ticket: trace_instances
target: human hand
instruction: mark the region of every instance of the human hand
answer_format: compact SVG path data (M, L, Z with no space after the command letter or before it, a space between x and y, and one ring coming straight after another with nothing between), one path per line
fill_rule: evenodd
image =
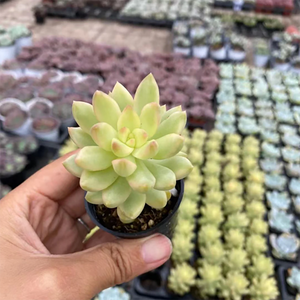
M77 221L79 217L91 228L95 227L85 212L84 203L84 193L79 186L79 181L65 170L62 164L66 156L50 164L38 172L0 201L0 299L49 300L88 300L105 288L128 281L137 276L160 266L171 256L171 243L166 237L159 235L137 240L120 240L100 230L95 233L87 242L82 243L87 233L86 228Z

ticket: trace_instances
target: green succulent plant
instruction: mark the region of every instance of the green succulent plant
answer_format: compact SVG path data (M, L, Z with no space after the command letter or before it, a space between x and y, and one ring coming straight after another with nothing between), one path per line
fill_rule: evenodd
M191 150L190 148L190 151L188 155L188 159L192 162L191 163L197 166L201 166L203 164L204 160L204 158L203 153L197 150L192 148Z
M259 147L252 145L247 145L242 148L242 153L241 153L243 157L245 157L258 158L259 156L260 151Z
M266 211L265 207L261 201L252 201L246 205L246 213L247 217L251 220L257 218L262 218Z
M222 223L224 219L221 208L219 205L213 204L207 204L200 208L201 215L202 215L199 221L200 224L202 225L209 224L218 226L218 225Z
M225 155L224 160L225 161L231 163L239 165L241 160L240 157L234 154L231 154L229 153Z
M260 234L264 235L267 234L268 230L268 223L261 219L256 218L254 219L253 219L249 227L249 233L252 234Z
M216 225L212 225L208 224L201 227L198 234L198 240L199 248L203 246L211 245L212 244L218 242L220 237L221 237L221 232Z
M232 214L228 216L227 220L224 225L224 229L228 230L231 229L236 229L245 230L246 228L249 224L249 220L246 215L247 214L243 213L237 212L239 213Z
M80 178L80 186L87 191L86 200L94 204L103 205L109 208L117 208L117 213L122 223L131 223L140 215L146 204L156 209L162 209L167 203L169 196L169 191L175 187L176 181L185 178L192 169L192 165L186 157L180 153L184 143L184 138L180 135L186 124L186 113L181 111L181 107L176 107L166 112L166 106L159 106L159 89L152 73L141 82L137 89L134 100L130 94L121 84L117 83L109 95L98 91L94 94L93 105L83 102L73 102L73 115L80 128L69 128L70 137L81 150L67 159L63 164L70 173Z
M246 182L246 196L247 200L251 201L252 200L257 200L255 201L263 200L265 191L265 190L262 184L248 182L247 184Z
M201 186L203 181L203 177L200 175L200 171L198 167L196 166L195 166L192 171L189 175L188 178L184 181L187 182L193 182L193 183L198 185Z
M221 164L221 163L223 159L222 155L220 153L216 152L211 152L207 154L206 157L206 161L209 162L214 162L220 164Z
M205 130L197 129L195 130L194 130L193 134L193 138L197 140L201 140L203 141L205 140L207 136L207 132Z
M259 278L265 276L269 277L269 276L273 275L274 271L274 265L271 258L267 257L264 255L259 255L252 258L252 262L251 266L248 267L248 278L251 280L255 278Z
M178 226L176 226L174 235L176 236L177 235L184 236L188 239L189 238L193 238L195 234L194 232L195 226L195 222L194 224L193 220L184 219L180 219L178 222Z
M201 278L196 281L196 286L199 292L201 297L214 296L218 293L217 292L221 286L222 276L222 269L220 266L216 265L211 265L204 261L201 267L198 268L198 273L200 277Z
M221 172L221 168L220 164L213 162L207 162L202 170L206 177L207 176L214 176L219 177L219 176Z
M185 191L184 196L189 199L197 203L199 202L200 198L199 193L201 190L201 185L200 185L193 183L190 182L185 185Z
M168 286L170 290L179 295L183 295L189 292L192 286L194 286L196 282L196 273L195 269L190 266L186 263L185 263L178 265L170 271L170 275L168 279Z
M256 159L255 158L247 157L242 160L242 167L244 175L248 175L249 172L253 170L258 168L258 163Z
M218 191L220 191L221 187L220 181L217 177L211 176L204 178L204 190L207 192L211 190Z
M220 241L216 241L218 242L211 244L204 247L200 247L200 252L204 260L213 265L219 265L223 262L225 254L222 243Z
M225 146L225 152L228 154L238 155L239 157L241 150L241 149L239 145L237 144L230 144L226 143Z
M241 136L237 134L228 134L226 137L226 143L231 144L240 144L241 140Z
M193 220L196 215L197 215L198 211L197 203L187 198L185 199L183 199L179 209L179 213L178 217L180 221L181 219L185 220L193 221Z
M210 131L208 135L208 139L211 140L215 140L219 142L220 143L222 142L224 135L223 133L215 129L211 131Z
M228 273L225 279L223 279L221 283L221 287L219 293L219 297L221 297L227 300L241 300L243 296L247 294L248 292L248 287L249 283L245 276L237 272L231 272L233 273Z
M243 142L243 147L247 146L251 146L249 145L259 147L259 140L256 138L252 136L248 136L250 137L246 137Z
M244 204L244 200L239 196L233 195L229 195L225 197L225 201L223 203L223 210L225 215L228 215L234 213L240 212L243 208Z
M230 163L226 165L223 171L223 177L224 181L230 181L232 179L238 179L241 175L239 165L234 163Z
M209 140L205 143L204 148L205 152L207 153L217 151L215 152L219 152L221 147L221 143L217 140Z
M236 180L232 179L224 184L224 191L226 195L236 195L238 196L242 194L243 192L243 187L242 183Z
M250 289L250 296L252 300L265 300L276 299L279 293L278 292L277 284L275 279L273 278L267 278L267 276L262 276L264 277L260 277L252 279L252 281Z
M236 248L243 248L245 240L245 236L243 232L242 232L238 229L230 229L225 235L224 237L226 242L225 245L226 248L230 250Z
M260 184L264 184L265 180L265 178L264 173L258 170L254 170L250 172L249 173L247 177L247 181L248 181Z
M253 234L249 236L246 241L246 250L249 256L250 257L257 256L267 251L266 239L263 236L255 234Z
M183 235L175 235L172 240L173 247L172 258L172 259L176 264L179 263L179 264L189 260L192 257L193 253L194 245L192 241L185 236Z
M245 250L237 248L238 249L233 249L229 251L228 252L224 260L224 269L226 273L234 271L242 273L245 271L245 265L246 267L249 263L249 261L247 257L247 253Z
M222 192L220 191L211 190L206 193L204 198L202 199L203 203L210 204L219 204L223 201L223 197L224 197Z

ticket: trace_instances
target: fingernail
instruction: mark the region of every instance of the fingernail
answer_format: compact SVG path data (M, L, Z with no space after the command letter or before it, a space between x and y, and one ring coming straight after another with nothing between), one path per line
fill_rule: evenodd
M142 254L144 261L148 264L160 261L164 259L168 259L170 257L172 250L172 245L170 240L166 237L162 235L157 235L147 240L146 240L142 246Z

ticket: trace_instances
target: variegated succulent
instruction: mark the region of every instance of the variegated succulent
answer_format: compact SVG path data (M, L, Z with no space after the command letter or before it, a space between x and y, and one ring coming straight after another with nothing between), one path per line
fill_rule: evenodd
M87 192L86 200L91 203L99 205L103 204L108 208L117 208L118 216L123 223L131 223L140 215L146 204L155 209L160 209L164 208L171 196L170 190L174 188L177 180L185 178L193 168L186 156L181 150L184 144L184 139L181 135L187 121L186 112L181 111L181 105L166 111L166 106L159 106L159 89L152 73L142 81L137 89L134 99L121 83L116 84L112 92L108 95L99 91L95 92L92 105L82 102L73 102L73 115L80 128L69 128L70 137L81 150L67 159L63 164L70 173L80 178L80 186Z

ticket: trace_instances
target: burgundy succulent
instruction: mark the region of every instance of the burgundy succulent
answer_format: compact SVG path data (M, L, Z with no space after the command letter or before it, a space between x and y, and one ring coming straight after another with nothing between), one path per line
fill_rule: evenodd
M28 114L24 111L20 110L12 110L6 117L4 123L4 128L8 129L9 130L14 130L19 128L25 123L28 118Z

